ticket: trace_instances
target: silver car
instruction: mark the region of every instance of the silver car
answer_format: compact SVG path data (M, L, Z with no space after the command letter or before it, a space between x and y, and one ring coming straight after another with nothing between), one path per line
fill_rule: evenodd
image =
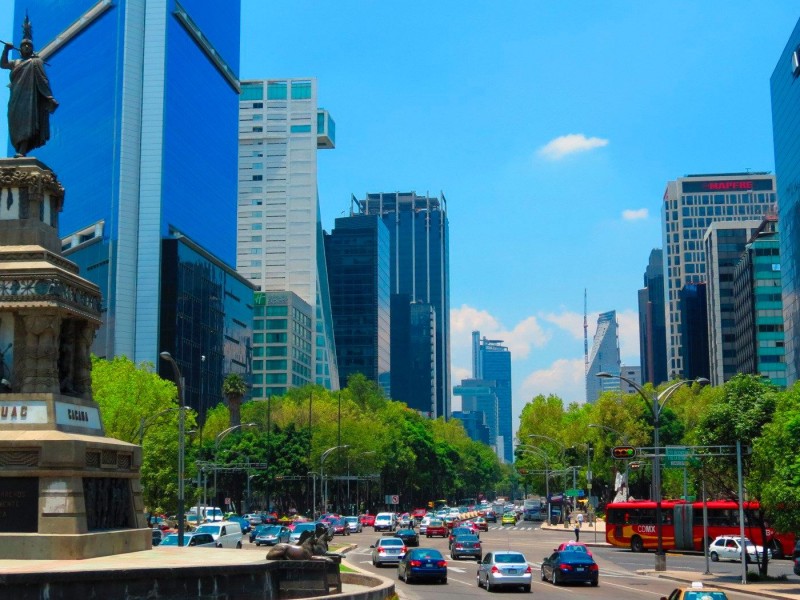
M382 537L377 540L376 543L370 546L372 550L372 562L373 566L380 566L384 564L398 564L406 554L407 549L404 543L400 538L392 537Z
M709 556L712 561L725 560L741 561L741 538L738 536L718 536L709 546ZM745 543L747 550L746 562L760 562L764 552L764 548L759 545L754 545L752 541L745 537ZM767 549L768 559L772 559L772 551Z
M532 570L525 557L522 553L513 551L488 552L479 564L477 574L477 587L485 587L488 592L503 586L511 586L522 587L525 592L531 592Z
M348 516L344 518L349 529L351 533L362 533L362 525L359 518L356 516Z

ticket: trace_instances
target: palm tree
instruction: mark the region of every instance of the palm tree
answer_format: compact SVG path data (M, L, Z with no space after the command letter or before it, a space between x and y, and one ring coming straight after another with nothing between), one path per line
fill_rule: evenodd
M227 398L230 415L230 427L241 425L240 409L242 399L247 391L247 385L241 374L237 373L230 373L225 376L222 386L222 393Z

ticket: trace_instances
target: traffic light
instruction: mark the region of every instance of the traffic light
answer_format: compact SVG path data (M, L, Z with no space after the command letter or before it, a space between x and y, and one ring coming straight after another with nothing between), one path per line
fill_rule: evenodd
M614 447L612 450L612 457L616 459L633 459L636 455L636 448L629 446L621 446L619 447Z

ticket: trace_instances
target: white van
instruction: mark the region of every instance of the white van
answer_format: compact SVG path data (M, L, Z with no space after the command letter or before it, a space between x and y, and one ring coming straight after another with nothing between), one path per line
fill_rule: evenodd
M194 531L197 533L210 533L213 537L217 548L231 548L242 549L242 540L243 534L239 523L227 521L220 521L222 522L206 523L201 525Z
M376 515L373 527L374 527L374 531L394 531L396 523L394 517L394 513L387 512L383 512Z

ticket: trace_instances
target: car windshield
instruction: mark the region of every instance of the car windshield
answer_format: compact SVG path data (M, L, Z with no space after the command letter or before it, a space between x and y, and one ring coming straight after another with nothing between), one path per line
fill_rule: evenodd
M162 546L178 546L178 534L172 534L165 537L160 544ZM191 536L185 535L184 538L184 546L188 546Z
M196 532L201 533L209 533L213 535L219 534L220 530L220 526L216 525L202 525L197 528Z
M440 526L444 523L440 520L432 520L429 522L429 526Z
M280 526L260 526L257 530L260 535L276 535L280 532L281 528Z
M356 517L346 517L346 519L345 519L347 523L354 523L358 522L358 518Z
M379 545L386 546L401 546L405 543L403 541L397 538L385 538L380 541Z
M566 551L579 552L586 553L587 549L583 546L577 545L573 545L569 544L571 545L566 545L564 549Z
M413 550L409 555L410 558L415 559L434 559L439 560L444 559L442 555L438 550L432 549L420 549L418 550Z
M527 562L523 554L516 553L509 553L505 554L496 554L494 559L496 563L504 564L519 563L525 563Z
M305 531L315 531L316 525L312 523L302 523L296 525L293 531L297 533Z
M479 538L477 536L473 535L459 535L456 539L457 542L477 542Z

